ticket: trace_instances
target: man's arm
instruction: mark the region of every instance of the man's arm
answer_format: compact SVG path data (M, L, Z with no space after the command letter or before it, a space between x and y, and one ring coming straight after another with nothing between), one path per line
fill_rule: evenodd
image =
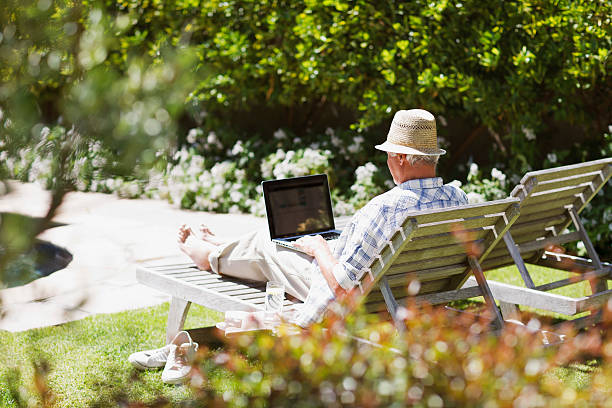
M339 262L333 255L326 240L319 235L313 236L305 236L295 241L294 245L316 259L319 267L330 288L337 298L345 295L347 291L340 286L333 273L333 269Z

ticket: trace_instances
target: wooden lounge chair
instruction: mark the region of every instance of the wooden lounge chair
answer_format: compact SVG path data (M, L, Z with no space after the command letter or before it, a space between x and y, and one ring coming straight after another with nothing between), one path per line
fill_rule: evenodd
M408 296L407 285L412 280L421 281L416 294L418 299L436 304L483 295L497 327L502 325L501 316L489 291L480 265L518 216L518 199L506 199L497 201L438 210L421 211L410 214L378 256L362 279L360 289L368 311L375 312L387 310L401 327L397 314L399 303ZM168 342L182 329L190 304L194 302L211 309L224 312L232 310L255 311L264 309L265 283L247 282L199 270L192 263L184 264L139 266L137 270L138 282L172 295L172 299L168 318L166 338ZM466 289L459 289L472 273L476 276L477 286ZM470 239L465 243L460 237L467 233ZM289 307L295 302L285 299L285 306ZM476 245L483 250L474 252L470 249ZM376 286L381 291L373 291Z
M409 239L405 239L401 231L395 234L388 245L370 267L371 273L365 275L361 282L367 295L364 299L366 310L370 312L382 312L387 310L400 329L403 325L398 316L398 309L406 299L413 296L417 302L425 302L435 305L474 297L483 296L487 307L493 319L493 326L501 328L503 322L489 289L481 268L481 264L504 235L518 216L517 198L501 200L452 208L422 211L409 214L404 224L412 226L404 231L406 237L409 229L413 231ZM472 274L478 284L468 288L461 288ZM381 290L370 290L375 286Z
M510 195L520 200L520 216L504 237L504 243L499 243L482 265L485 270L516 264L526 287L503 284L489 280L489 284L495 297L499 302L505 319L516 318L517 314L515 303L567 315L573 315L598 308L610 298L612 291L608 290L606 280L610 279L611 265L601 261L593 246L579 217L580 213L599 190L603 188L612 175L612 157L599 160L544 170L528 172ZM581 274L569 278L536 286L526 267L526 263L536 264ZM553 289L563 287L584 280L590 280L593 295L579 298L572 298L547 292ZM579 258L547 251L548 248L575 241L583 241L590 259ZM588 316L582 319L574 319L578 327L588 324L593 320ZM569 225L574 227L574 232L566 232Z

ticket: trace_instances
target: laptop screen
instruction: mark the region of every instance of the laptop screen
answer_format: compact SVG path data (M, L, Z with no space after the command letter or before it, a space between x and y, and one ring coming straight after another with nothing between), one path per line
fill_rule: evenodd
M327 231L334 229L334 223L328 184L326 174L267 181L262 182L271 239L282 238Z

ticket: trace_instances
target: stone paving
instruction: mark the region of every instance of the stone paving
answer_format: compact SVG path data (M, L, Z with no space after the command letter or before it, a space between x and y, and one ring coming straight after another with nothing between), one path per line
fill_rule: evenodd
M1 307L4 315L0 320L0 330L19 331L59 324L101 313L111 313L160 304L169 300L167 295L139 284L135 277L135 269L137 264L162 260L175 261L189 261L176 244L177 229L183 222L195 227L204 222L221 237L231 237L260 228L267 228L265 218L239 214L217 214L177 209L168 203L160 200L122 199L108 194L74 192L66 196L54 220L62 225L43 232L39 238L65 248L73 254L73 260L66 268L23 286L0 290ZM36 184L10 183L12 192L0 198L0 212L10 212L36 217L44 216L50 199L50 194Z

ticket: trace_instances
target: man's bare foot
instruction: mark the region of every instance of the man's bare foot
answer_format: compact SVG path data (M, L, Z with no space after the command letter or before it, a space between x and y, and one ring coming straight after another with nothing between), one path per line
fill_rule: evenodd
M218 246L200 239L195 239L192 229L184 224L179 228L177 239L179 247L183 252L191 258L199 269L211 271L211 269L208 257L212 250ZM194 239L189 239L191 237Z

